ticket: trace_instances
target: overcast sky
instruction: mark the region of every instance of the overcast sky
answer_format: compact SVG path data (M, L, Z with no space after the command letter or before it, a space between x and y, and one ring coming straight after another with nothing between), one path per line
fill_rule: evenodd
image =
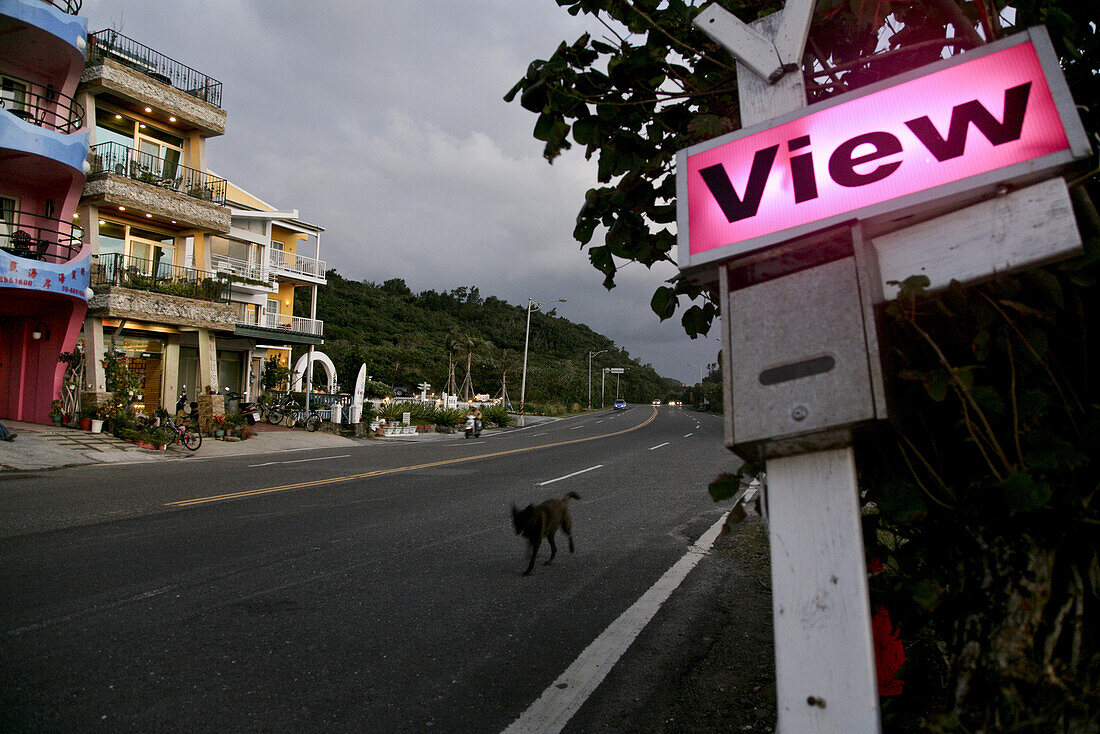
M321 256L345 278L378 282L399 276L414 292L472 286L517 305L559 298L558 314L607 336L665 376L691 384L699 380L699 366L718 361L717 326L707 338L689 339L678 322L680 314L662 324L648 306L654 289L677 272L672 264L651 270L633 263L620 271L610 292L570 234L586 190L596 184L594 166L573 150L549 165L531 134L535 115L501 99L535 58L547 58L562 40L573 41L588 28L549 0L157 0L84 0L81 14L89 18L89 32L111 28L223 83L222 103L228 114L226 134L208 142L208 167L280 209L298 209L302 218L325 228Z

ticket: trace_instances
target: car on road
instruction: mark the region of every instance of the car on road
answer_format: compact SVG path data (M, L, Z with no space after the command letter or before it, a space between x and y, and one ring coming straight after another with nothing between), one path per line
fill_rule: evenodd
M657 399L658 400L654 400L652 403L653 406L660 406L661 404L661 400Z
M613 405L614 410L624 410L626 407L626 401L623 399L616 399Z

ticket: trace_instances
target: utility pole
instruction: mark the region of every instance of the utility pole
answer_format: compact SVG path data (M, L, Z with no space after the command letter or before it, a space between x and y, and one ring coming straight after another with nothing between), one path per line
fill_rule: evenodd
M609 350L601 350L599 351L590 351L588 354L588 410L592 410L592 397L591 382L592 360L593 356L607 352Z
M543 302L536 302L529 297L528 301L526 325L523 367L523 373L521 385L521 400L519 420L519 424L521 427L525 425L524 414L525 416L525 392L527 369L531 314L531 312L540 310L542 306L556 302L566 303L566 299L555 299Z

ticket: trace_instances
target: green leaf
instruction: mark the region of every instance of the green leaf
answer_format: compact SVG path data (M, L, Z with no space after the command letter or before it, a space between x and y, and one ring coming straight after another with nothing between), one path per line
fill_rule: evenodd
M667 286L661 286L656 289L651 300L651 308L656 315L663 321L674 315L678 302L674 289Z
M933 611L940 603L945 593L943 588L935 579L923 579L914 585L912 593L912 597L913 601L927 611Z
M925 388L929 396L936 402L941 402L945 399L952 384L952 379L946 370L936 370L927 376L925 383Z
M1045 505L1051 498L1052 494L1050 486L1045 482L1026 472L1018 472L1003 483L1002 489L1005 502L1009 509L1016 511L1032 511Z

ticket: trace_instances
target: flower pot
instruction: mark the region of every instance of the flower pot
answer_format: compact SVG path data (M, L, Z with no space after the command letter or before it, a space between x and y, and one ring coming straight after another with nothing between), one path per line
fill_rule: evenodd
M85 417L80 419L80 426L81 430L87 431L91 430L91 425L92 419L89 417Z
M60 425L62 421L62 416L60 415L55 415L50 417L54 425Z
M104 421L99 419L90 419L90 431L94 433L98 433L102 432L103 425Z
M221 429L215 429L214 434L215 438L223 438L225 435L225 430Z

